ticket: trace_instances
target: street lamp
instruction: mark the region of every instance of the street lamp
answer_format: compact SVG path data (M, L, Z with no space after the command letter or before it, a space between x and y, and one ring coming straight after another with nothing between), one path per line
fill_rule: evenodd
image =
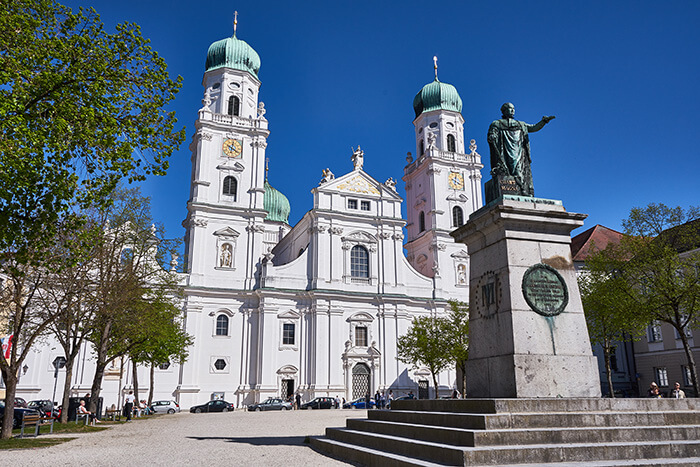
M66 363L66 358L62 356L57 356L52 363L55 369L54 374L55 381L54 386L52 399L52 403L55 403L55 395L56 391L57 381L58 374L60 369L64 367Z
M26 364L22 367L23 373L23 375L27 375L26 374L29 368L27 364Z

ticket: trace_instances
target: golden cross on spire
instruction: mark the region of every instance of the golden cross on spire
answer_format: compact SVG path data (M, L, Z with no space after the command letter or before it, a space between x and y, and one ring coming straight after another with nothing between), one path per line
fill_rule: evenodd
M435 80L438 80L438 69L437 60L437 56L434 56L433 58L434 64Z
M236 11L234 11L234 19L233 26L234 38L236 34L237 24L237 20L238 12Z

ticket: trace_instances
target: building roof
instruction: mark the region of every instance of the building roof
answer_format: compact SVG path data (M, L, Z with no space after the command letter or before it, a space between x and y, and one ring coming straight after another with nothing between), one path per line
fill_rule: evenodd
M573 261L586 261L591 252L594 245L596 250L601 250L606 248L609 243L619 243L624 234L598 224L593 227L572 238L571 245L571 250Z
M224 67L249 72L258 80L258 73L261 63L260 58L256 51L244 41L237 38L234 36L220 40L211 44L208 50L205 67L207 71Z
M424 86L414 98L413 105L416 117L425 112L437 110L447 110L461 113L462 107L462 101L455 87L449 84L440 82L437 78L434 81Z
M288 219L291 209L289 201L286 196L274 188L265 180L264 186L265 188L263 203L264 208L268 213L265 220L281 222L288 224Z

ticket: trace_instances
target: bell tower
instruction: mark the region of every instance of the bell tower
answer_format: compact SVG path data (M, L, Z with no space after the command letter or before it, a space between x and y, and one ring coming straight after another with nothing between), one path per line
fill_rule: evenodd
M236 37L236 21L233 36L214 42L208 49L203 80L204 95L195 125L196 132L190 145L192 156L191 188L187 217L183 224L187 230L185 238L186 266L191 285L202 285L206 275L208 285L249 290L255 286L256 264L263 252L264 220L267 214L264 208L265 180L265 151L269 132L263 103L258 100L261 83L258 77L260 58L252 47Z
M481 183L481 161L476 149L475 140L471 140L469 153L465 152L464 121L462 114L462 100L454 86L437 80L437 58L434 57L435 80L423 87L414 98L416 157L408 156L403 178L406 184L408 240L406 246L408 259L412 266L425 275L436 278L436 287L454 295L456 299L468 301L468 257L463 246L455 243L448 233L465 223L470 214L482 206Z

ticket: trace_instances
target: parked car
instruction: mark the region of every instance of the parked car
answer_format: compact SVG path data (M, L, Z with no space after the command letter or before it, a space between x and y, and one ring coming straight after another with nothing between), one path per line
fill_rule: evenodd
M344 409L366 409L366 404L364 396L359 398L354 400L346 403L343 406ZM374 399L370 399L370 408L375 408L375 403Z
M13 407L14 411L13 422L13 429L20 427L24 416L28 414L40 414L37 410L27 408L17 407ZM5 405L4 401L0 401L0 421L4 417Z
M402 397L395 398L394 401L401 400L405 400L414 399L414 397L410 396L400 396ZM386 407L387 409L391 408L391 402L393 401L388 401Z
M14 406L17 407L24 408L28 408L28 404L27 404L26 400L20 397L15 397L14 402Z
M248 411L260 411L283 410L291 410L293 405L289 402L287 402L280 398L269 398L262 402L257 404L253 404L248 406Z
M201 405L191 407L190 410L191 413L214 412L228 412L234 410L234 405L223 400L213 400Z
M318 397L314 399L301 405L300 409L331 409L335 407L335 399L331 397Z
M159 401L153 401L150 408L153 413L165 413L172 414L181 411L180 406L175 401L169 400L163 400Z
M49 400L33 400L35 401L30 401L27 405L28 408L36 410L40 412L43 417L49 417L58 418L59 410L55 406L53 402Z

